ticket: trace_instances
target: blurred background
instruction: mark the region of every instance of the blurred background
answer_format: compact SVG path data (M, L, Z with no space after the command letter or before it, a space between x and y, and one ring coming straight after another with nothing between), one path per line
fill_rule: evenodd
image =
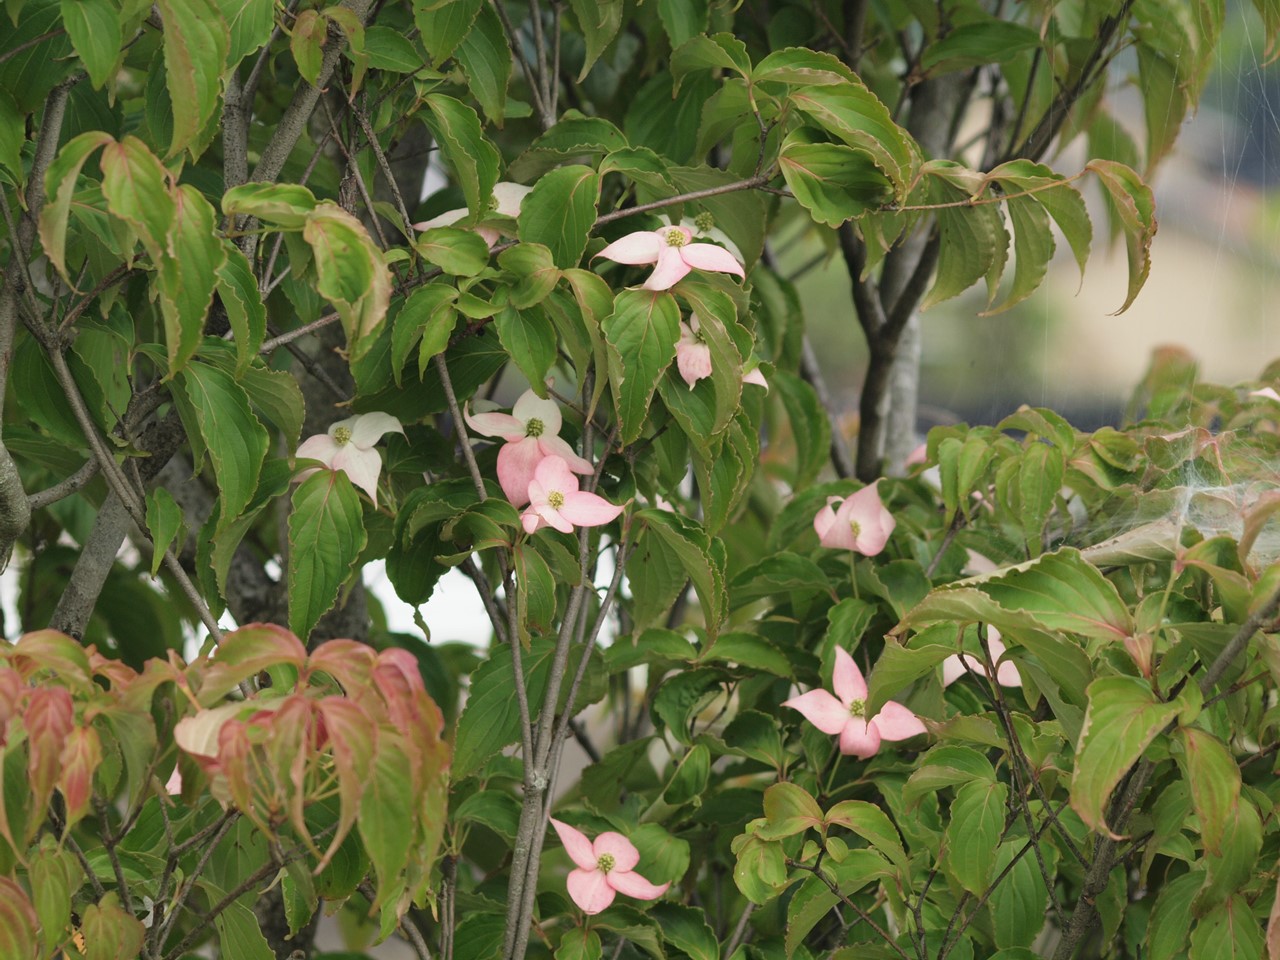
M1273 188L1280 183L1280 72L1266 64L1261 25L1251 4L1229 0L1221 56L1199 108L1153 177L1159 230L1153 245L1151 277L1134 304L1123 315L1111 316L1124 301L1127 278L1125 248L1109 241L1101 196L1086 183L1095 236L1084 282L1062 238L1047 281L1035 295L1005 313L984 318L985 289L981 286L922 314L924 350L921 384L921 429L948 422L993 423L1022 404L1051 406L1082 430L1118 422L1156 347L1181 347L1198 363L1201 378L1228 384L1257 379L1268 362L1280 356L1280 200ZM782 234L775 248L784 273L796 276L811 334L834 400L853 414L866 357L842 264L829 271L819 242L796 240L798 230ZM1128 56L1114 75L1115 138L1142 136L1141 105L1132 88L1137 76L1136 57ZM1079 171L1090 157L1085 145L1048 161L1067 176Z

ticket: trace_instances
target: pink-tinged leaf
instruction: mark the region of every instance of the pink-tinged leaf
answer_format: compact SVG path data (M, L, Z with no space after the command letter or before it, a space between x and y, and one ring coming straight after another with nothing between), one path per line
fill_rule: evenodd
M615 863L611 869L625 872L633 870L639 862L640 856L636 847L622 834L612 831L599 834L592 844L592 851L597 862L604 856L611 856Z
M79 174L84 164L93 152L113 140L109 134L97 130L81 134L64 145L48 168L44 183L47 201L41 211L39 219L39 234L43 251L65 281L69 284L74 282L66 270L65 259L66 238L71 204Z
M926 734L926 728L916 715L906 707L894 701L887 701L872 721L882 739L890 741L899 741Z
M306 665L308 673L322 671L337 680L350 696L358 700L367 694L377 656L376 652L366 644L351 640L340 639L326 641L318 646L310 655Z
M340 801L340 814L337 829L316 870L327 864L356 821L361 799L368 781L371 765L377 752L378 728L361 707L345 697L331 696L320 699L317 708L328 736L337 775Z
M222 726L253 710L256 705L240 700L210 709L203 709L191 716L185 717L176 724L173 732L174 740L178 747L198 760L213 761L219 756L219 748Z
M1266 941L1268 960L1280 960L1280 877L1278 875L1276 893L1270 912L1266 929Z
M637 899L646 900L654 900L660 898L670 886L669 882L657 886L635 872L621 872L614 870L604 876L608 885L618 892Z
M568 875L566 884L568 893L573 901L585 914L592 915L600 913L612 903L615 897L615 891L608 883L605 874L598 869L587 870L583 869L576 869Z
M249 624L227 635L208 665L199 689L199 702L204 705L215 704L238 684L268 667L286 664L301 668L307 658L306 648L296 636L283 627L272 624Z
M333 203L323 202L308 214L303 229L303 237L311 246L317 273L316 290L333 304L340 316L347 341L350 362L356 362L371 348L386 314L391 294L391 275L378 249L359 220Z
M38 919L34 908L22 887L8 877L0 875L0 958L7 960L36 960L38 953Z
M69 636L54 630L38 630L24 635L18 640L12 661L24 680L31 681L40 670L47 670L59 677L61 681L85 689L92 685L90 661L85 648Z
M1126 772L1137 762L1145 750L1185 706L1181 701L1165 702L1156 698L1148 682L1127 676L1097 678L1088 687L1089 702L1079 740L1070 791L1072 807L1090 828L1119 840L1106 823L1105 815L1112 792Z
M102 760L101 743L96 730L91 727L77 727L71 731L66 740L61 755L61 770L58 780L58 785L63 795L66 807L65 822L67 830L75 825L88 811L92 794L93 775Z
M550 823L556 831L571 860L583 871L592 871L596 869L598 864L598 857L594 850L592 842L580 831L568 824L551 817Z
M141 140L129 135L121 141L106 144L99 160L103 174L102 189L110 213L124 221L135 230L153 264L159 267L169 255L168 236L174 220L175 202L168 186L169 173Z
M60 687L45 686L34 689L31 693L23 720L27 734L29 751L28 770L35 810L41 811L48 803L59 774L62 748L74 727L74 704L68 691ZM38 827L43 817L33 817L30 825L32 829Z
M710 243L692 243L679 248L682 258L686 264L697 269L733 274L739 277L746 276L740 262L725 248Z
M857 700L866 701L868 689L865 679L853 658L843 647L835 646L835 662L833 670L833 690L842 703L847 707Z
M217 746L217 761L212 773L210 788L213 795L224 807L232 804L266 832L270 832L254 802L254 779L257 766L253 755L254 747L246 724L238 720L232 720L220 727Z
M609 244L596 255L622 264L635 265L652 264L658 262L660 250L667 247L660 231L639 231L627 235Z
M692 267L684 261L679 248L661 244L655 268L642 286L645 290L658 291L668 290L692 271Z
M537 439L530 437L526 437L517 441L505 443L499 451L497 461L497 477L504 494L513 506L520 507L528 503L530 498L530 484L534 478L537 467L545 459Z
M559 508L560 515L571 524L578 526L597 526L611 522L622 512L624 507L610 503L599 496L588 492L573 492L565 494L564 504Z
M840 733L839 748L842 754L854 756L865 760L878 752L882 737L874 722L869 724L861 718L851 718Z
M164 23L163 42L166 82L173 106L173 129L169 157L194 144L192 155L198 154L202 133L216 114L222 89L225 63L230 47L230 30L214 0L156 0Z
M1133 169L1117 161L1094 159L1085 168L1095 173L1111 200L1125 238L1129 269L1129 280L1126 301L1114 314L1124 313L1132 303L1146 282L1151 266L1150 248L1158 227L1155 215L1155 200L1152 190Z
M20 713L21 702L28 689L17 671L6 667L0 667L0 749L7 743L7 733L9 722Z
M790 707L799 711L807 720L825 734L834 735L841 733L850 717L849 708L829 692L820 689L811 691L783 702L782 706Z
M1190 784L1191 799L1199 822L1200 832L1206 852L1217 855L1222 852L1224 833L1230 820L1236 816L1241 787L1240 769L1228 748L1212 734L1194 727L1180 727L1174 735L1184 748L1178 759Z

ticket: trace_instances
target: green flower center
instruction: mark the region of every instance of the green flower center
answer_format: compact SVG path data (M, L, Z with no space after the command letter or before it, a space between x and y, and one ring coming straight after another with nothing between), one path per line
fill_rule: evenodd
M545 426L542 420L538 418L531 418L526 423L526 437L540 437L544 432Z
M855 539L861 534L861 526L859 522L855 520L850 520L849 524L852 534Z
M348 443L351 439L351 430L347 427L343 426L336 429L333 435L334 442L340 446Z
M558 491L551 491L548 495L547 500L549 505L554 509L560 509L563 505L565 501L564 495ZM609 862L612 864L612 857Z
M614 857L609 854L604 854L599 857L598 862L598 867L602 872L607 873L613 869L616 862Z
M704 233L710 230L714 227L715 223L714 216L709 212L705 211L700 213L695 217L694 222L698 230Z
M687 242L684 232L678 228L673 227L668 230L665 235L665 240L668 245L674 247L679 247L684 246Z
M861 699L854 699L849 706L849 711L851 716L861 718L865 718L866 705L866 701Z
M499 206L499 202L496 196L491 196L487 205L487 210L491 212L497 210Z

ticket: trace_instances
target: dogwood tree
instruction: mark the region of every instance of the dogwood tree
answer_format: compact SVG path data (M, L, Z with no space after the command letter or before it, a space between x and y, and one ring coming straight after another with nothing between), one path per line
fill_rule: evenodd
M1277 368L1241 390L1200 385L1175 362L1152 367L1137 423L1086 435L1049 410L1024 409L994 427L936 429L913 467L916 313L984 283L990 312L1012 307L1039 288L1060 238L1080 268L1114 236L1128 252L1127 308L1145 282L1156 221L1149 179L1203 90L1227 11L1213 0L1027 3L728 0L345 0L332 6L263 0L7 0L0 40L0 397L0 542L15 574L17 616L0 648L0 959L310 955L319 917L340 907L375 940L399 936L421 958L724 958L1145 955L1155 958L1277 955L1275 778ZM837 428L793 282L778 271L773 239L797 224L847 278L868 349L855 452ZM360 572L380 559L400 600L421 607L453 569L469 580L489 618L483 650L392 630ZM1109 106L1117 87L1136 90L1143 108L1129 133ZM1280 28L1275 3L1256 0L1268 44ZM1068 168L1050 162L1077 141L1086 159ZM1105 222L1090 218L1085 183L1103 197ZM588 766L567 772L570 740Z

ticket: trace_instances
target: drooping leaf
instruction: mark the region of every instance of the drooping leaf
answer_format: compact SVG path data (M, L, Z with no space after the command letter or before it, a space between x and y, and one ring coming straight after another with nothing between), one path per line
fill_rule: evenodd
M778 158L780 169L793 194L818 222L835 227L889 201L893 194L893 185L865 150L841 144L807 143L793 135L784 144Z
M167 185L168 173L143 142L135 137L128 136L118 142L106 142L100 160L103 174L102 189L110 213L124 221L136 232L153 263L158 266L163 263L167 254L169 234L174 222L176 202Z
M216 234L216 216L213 206L191 185L182 185L173 192L174 214L167 245L171 253L159 265L157 284L164 321L170 378L182 369L195 353L203 333L204 323L227 256L226 247Z
M147 494L146 502L147 526L153 545L151 572L152 577L156 576L163 561L165 551L171 546L183 524L183 512L166 488L159 487Z
M977 896L982 896L991 878L998 851L998 843L1004 823L1008 786L1001 782L972 782L960 788L952 804L945 836L947 855L945 865L964 889Z
M111 76L120 56L122 34L119 10L108 0L62 0L60 7L63 24L95 88L101 88Z
M1116 314L1126 311L1145 283L1150 271L1150 248L1157 229L1154 196L1150 188L1133 169L1122 163L1108 160L1093 160L1085 167L1096 174L1112 200L1124 235L1129 267L1129 280L1126 300Z
M624 0L570 0L570 5L573 10L586 41L586 50L583 67L577 79L582 82L605 49L619 32L625 5Z
M626 288L615 297L613 312L603 320L601 327L609 349L609 375L623 443L628 445L638 439L644 428L651 400L659 378L675 356L675 346L679 336L679 308L669 292Z
M1025 25L991 16L956 26L943 38L927 45L920 58L920 67L926 74L937 75L994 63L1005 63L1025 50L1032 49L1040 45L1039 32Z
M484 135L479 119L474 110L457 100L442 94L431 94L424 99L429 112L424 118L452 171L463 194L470 212L477 214L486 211L498 176L500 158L497 150Z
M491 5L482 4L468 32L456 49L455 55L467 75L469 90L480 104L486 116L498 127L503 127L508 84L512 68L512 59L501 21Z
M169 150L170 157L193 144L216 114L223 84L223 72L230 48L230 30L214 0L156 0L166 28L164 32L164 56L167 86L174 109L172 141Z
M341 317L351 362L358 361L373 345L376 334L386 315L391 293L391 276L377 248L360 222L335 204L326 201L308 214L303 229L303 236L311 246L318 278L316 290L332 303Z
M599 192L599 178L593 170L585 166L569 165L552 171L541 177L523 203L519 220L519 237L522 242L542 244L549 248L556 266L565 269L578 266L596 217L596 205Z
M266 335L266 312L256 280L245 256L234 244L224 240L223 245L226 259L217 270L216 289L232 329L236 350L236 373L242 373L257 355Z
M422 37L423 43L435 66L453 54L457 46L467 34L479 12L485 5L483 0L413 0L414 19Z
M106 132L90 131L77 136L62 147L45 174L45 190L47 201L41 211L39 222L39 233L43 250L65 281L73 282L66 269L65 252L69 214L77 179L84 164L94 151L113 140Z

